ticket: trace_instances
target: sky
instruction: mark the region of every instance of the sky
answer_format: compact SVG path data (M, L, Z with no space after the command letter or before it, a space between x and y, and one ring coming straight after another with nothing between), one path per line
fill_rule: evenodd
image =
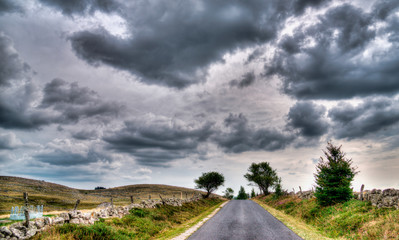
M16 176L44 180L82 189L91 189L97 186L112 187L143 183L164 184L195 188L194 180L204 172L217 171L225 176L225 183L217 193L230 186L237 193L241 185L249 192L252 188L243 176L252 162L268 161L282 179L283 189L307 190L314 187L314 173L328 141L340 146L359 171L352 185L356 191L365 183L365 189L380 188L399 188L399 0L245 0L173 0L169 1L149 0L124 1L120 0L0 0L0 175Z

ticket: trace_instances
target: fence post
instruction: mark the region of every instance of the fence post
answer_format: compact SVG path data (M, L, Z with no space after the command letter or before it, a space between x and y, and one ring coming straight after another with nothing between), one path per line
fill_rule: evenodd
M302 194L302 190L300 185L299 187L301 195Z
M360 194L360 200L363 201L363 196L364 184L361 185Z
M134 201L133 196L130 196L131 203L135 202Z
M160 193L159 196L163 205L165 205L165 202L162 197Z
M26 192L25 191L23 195L25 204L24 212L25 218L26 221L25 222L25 227L28 228L29 226L29 218L30 220L28 205L28 193Z
M111 204L112 210L114 208L113 201L113 197L111 195Z
M76 211L78 206L80 203L80 199L77 199L77 200L74 207L74 211Z

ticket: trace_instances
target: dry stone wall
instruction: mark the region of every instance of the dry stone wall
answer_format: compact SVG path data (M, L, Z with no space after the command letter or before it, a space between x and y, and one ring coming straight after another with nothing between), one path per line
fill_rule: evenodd
M364 201L368 201L372 203L372 205L381 208L394 208L399 209L399 189L395 189L392 188L383 190L378 189L374 189L370 191L369 190L363 191L363 200L360 193L354 193L356 199Z
M66 223L81 224L93 224L101 218L117 217L120 218L128 214L132 208L155 208L159 205L163 205L163 204L175 206L181 206L187 202L197 201L199 197L188 199L177 199L175 198L159 200L153 200L151 199L142 201L140 204L131 204L127 206L117 207L113 207L106 204L100 204L99 208L91 212L84 213L80 211L73 211L62 213L55 217L48 217L33 219L29 221L29 227L24 226L24 222L18 222L6 227L7 226L0 227L0 239L9 239L11 240L28 239L32 237L36 234L51 227L52 226Z

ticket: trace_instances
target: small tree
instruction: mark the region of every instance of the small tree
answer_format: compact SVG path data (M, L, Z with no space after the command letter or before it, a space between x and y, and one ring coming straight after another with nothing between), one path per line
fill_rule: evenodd
M237 199L242 200L248 199L248 197L247 193L246 193L244 188L242 187L244 186L240 186L240 189L237 196Z
M274 196L276 199L283 195L283 191L281 181L283 180L280 178L279 177L275 185L275 192Z
M208 172L206 173L202 173L202 177L201 175L198 179L196 179L193 181L197 184L196 187L198 189L203 189L207 191L207 194L202 197L207 198L208 198L212 192L216 190L219 186L223 185L225 180L223 175L217 172Z
M276 170L272 169L269 163L267 162L262 162L258 164L256 163L252 163L248 170L249 173L245 174L244 176L248 181L253 182L258 186L260 190L263 194L268 195L269 193L269 188L274 186L278 179L277 175Z
M226 190L224 192L224 197L231 200L234 196L234 190L231 188L226 188Z
M251 198L254 198L256 195L254 188L252 188L251 194Z
M323 206L334 205L332 204L348 201L352 196L351 182L352 182L354 177L357 173L355 167L352 167L352 160L345 158L345 154L341 150L341 146L334 146L330 141L327 144L326 150L323 150L326 158L320 157L320 160L316 167L317 172L315 175L316 186L315 195L319 204Z

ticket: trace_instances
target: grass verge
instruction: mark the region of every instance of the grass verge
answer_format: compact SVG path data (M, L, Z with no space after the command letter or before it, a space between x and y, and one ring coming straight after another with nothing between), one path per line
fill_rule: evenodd
M317 231L327 237L334 238L357 239L399 239L399 210L378 208L374 207L368 202L364 202L353 199L347 202L326 207L321 207L316 203L315 199L302 200L292 196L287 196L276 199L270 195L265 197L260 197L257 201L294 218L294 221L301 221L311 226L310 231L315 232Z
M264 208L267 211L283 223L300 237L307 240L317 240L332 239L325 236L315 227L305 223L305 222L276 209L267 205L262 201L258 199L251 199L254 201Z
M201 215L206 217L207 213L221 204L224 200L214 199L203 199L196 202L185 203L180 207L176 207L167 205L158 207L154 209L145 209L135 208L130 211L130 213L122 218L102 219L94 224L89 226L70 224L66 224L52 228L34 237L34 239L63 239L67 240L74 239L90 240L105 239L166 239L176 236L181 233L201 219Z

